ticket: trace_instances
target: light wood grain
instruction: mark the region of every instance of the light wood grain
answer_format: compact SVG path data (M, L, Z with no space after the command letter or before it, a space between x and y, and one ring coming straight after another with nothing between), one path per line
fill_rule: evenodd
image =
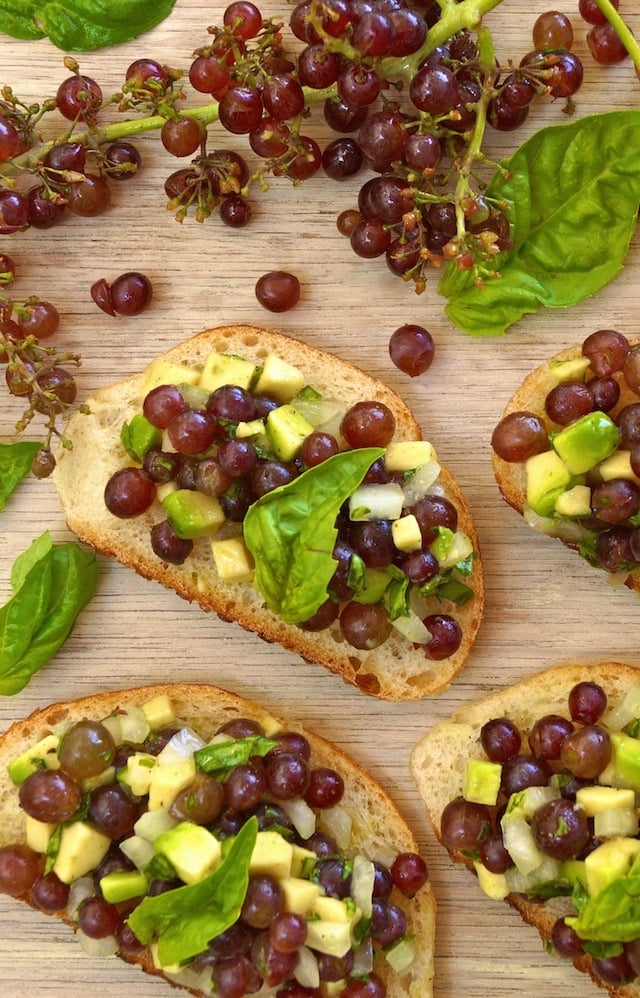
M464 871L453 868L431 834L408 772L408 754L416 739L459 704L558 662L617 659L640 665L640 610L633 594L615 590L556 542L533 536L499 496L490 467L489 436L507 398L530 367L603 325L637 335L639 244L634 236L625 271L595 298L572 309L529 316L502 339L472 339L450 326L433 283L421 297L391 275L382 263L358 261L334 225L337 212L356 203L357 183L334 184L318 176L298 190L281 180L255 201L254 222L249 229L232 231L218 222L177 224L165 207L163 180L178 164L162 151L157 133L140 140L144 168L138 180L114 187L114 203L106 216L92 220L71 219L59 228L0 239L0 250L11 253L20 269L15 294L37 294L55 302L64 318L57 342L82 353L84 363L78 378L81 394L141 368L160 350L208 326L240 322L275 325L359 364L397 389L412 406L425 432L462 483L476 519L486 567L486 616L470 661L449 690L437 698L407 705L382 704L228 623L222 623L118 565L102 561L99 589L68 643L19 696L0 701L0 728L51 701L154 680L208 680L295 716L345 748L393 794L419 838L439 903L436 998L543 995L547 998L594 995L600 992L567 964L546 955L536 934L505 906L487 901ZM79 998L89 989L113 998L134 987L139 995L159 998L163 987L114 960L99 963L84 956L66 929L8 899L0 899L0 993L11 998L34 992L50 998ZM117 89L131 60L144 54L187 69L193 49L207 42L206 25L220 19L223 6L178 0L173 15L149 35L132 43L81 57L81 70L98 79L107 93ZM8 598L10 563L46 527L57 540L67 535L52 484L25 481L0 516L0 599ZM52 95L65 74L62 54L47 42L23 43L1 38L0 75L21 96L33 101ZM562 5L576 26L575 52L584 57L586 82L576 101L578 114L637 104L638 84L629 63L603 71L590 63L582 25L572 3ZM102 275L110 280L126 269L142 269L154 282L155 298L150 310L131 320L113 319L98 311L88 295L91 283ZM387 351L389 334L408 321L426 324L437 341L437 358L426 376L411 381L392 366ZM507 0L489 17L501 61L518 60L531 48L530 32L535 14L548 8L541 1ZM254 283L260 274L275 267L294 271L304 284L301 303L276 321L255 302ZM512 135L488 135L495 157L510 151L539 126L564 119L560 101L536 106L525 128ZM0 439L9 440L19 409L2 400ZM318 110L310 127L319 138L326 133ZM272 3L263 9L286 18L290 8ZM219 144L244 149L244 141L227 135Z

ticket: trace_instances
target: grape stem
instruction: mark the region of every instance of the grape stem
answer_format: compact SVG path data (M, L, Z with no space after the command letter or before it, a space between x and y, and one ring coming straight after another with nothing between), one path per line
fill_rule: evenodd
M631 30L615 8L610 0L596 0L598 8L613 28L632 59L639 72L640 70L640 45L634 36Z
M429 29L423 46L410 57L385 58L380 63L381 74L386 78L411 78L420 62L449 38L465 29L474 30L480 26L483 16L499 5L504 0L442 0L442 15L438 22ZM103 126L90 128L83 132L73 132L74 141L87 145L109 143L145 132L161 129L165 122L167 115L157 113L146 117L121 119ZM14 158L10 163L0 167L0 176L7 176L16 170L32 171L53 147L70 136L66 135L47 142ZM218 101L180 112L184 116L196 120L204 127L220 119ZM314 104L335 96L337 91L335 85L319 90L304 88L306 104ZM344 51L344 39L338 43Z

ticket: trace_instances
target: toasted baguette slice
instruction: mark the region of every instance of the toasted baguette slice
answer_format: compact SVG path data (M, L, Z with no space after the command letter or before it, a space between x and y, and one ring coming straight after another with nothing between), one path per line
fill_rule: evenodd
M438 724L414 747L410 762L411 772L436 835L441 842L441 818L447 804L462 793L466 762L471 759L487 759L479 740L482 725L494 718L507 717L516 724L522 735L521 753L529 753L528 736L535 721L547 714L558 714L568 718L568 694L575 684L586 680L599 683L607 693L608 705L603 720L618 706L632 686L637 686L640 680L640 669L616 662L608 662L589 666L571 664L548 669L515 685L463 706L455 712L449 720ZM576 912L568 898L559 897L542 900L519 893L510 893L504 899L518 911L523 920L536 928L545 942L550 939L552 927L558 918ZM623 987L606 985L594 969L590 956L582 955L573 961L577 969L590 975L595 983L619 998L636 998L640 993L640 978ZM452 860L463 864L476 875L471 857L456 850L448 850ZM487 904L497 903L487 898Z
M7 765L53 730L58 734L73 722L87 718L99 720L116 711L143 704L158 697L168 696L178 721L208 741L222 725L236 718L248 718L259 723L265 732L296 731L305 735L311 746L310 765L336 769L344 777L345 793L340 805L353 820L350 846L344 852L351 856L359 854L388 864L399 852L418 852L414 836L403 818L381 786L352 759L334 745L296 723L275 718L258 705L214 686L201 684L165 684L100 694L49 706L12 725L0 739L0 846L25 840L25 816L19 805L18 791L7 775ZM434 969L435 900L428 880L413 898L409 900L394 889L393 901L402 907L408 919L408 934L414 938L415 957L409 968L396 974L382 952L376 956L374 968L385 982L389 998L425 998L431 994ZM146 946L138 955L119 954L128 962L137 964L146 972L170 979L154 966L150 950ZM170 982L197 995L203 995L187 976L171 975ZM259 992L261 998L273 995L276 991L265 986ZM69 925L76 926L65 911L58 916ZM36 907L29 893L23 900ZM105 983L108 978L108 964L105 964Z
M513 412L524 411L535 413L545 424L549 431L559 429L545 413L545 400L548 393L559 383L556 373L558 364L579 359L582 355L580 344L560 352L531 372L523 381L506 405L502 418ZM505 461L493 451L492 456L493 471L500 491L506 502L522 515L526 515L526 475L524 463ZM614 375L620 386L619 401L609 414L614 420L624 406L638 402L638 396L629 389L620 374ZM627 576L623 583L629 588L640 591L640 571L634 568ZM566 536L558 534L558 538L570 548L575 548L576 544L573 531ZM552 533L541 524L539 528L542 533ZM630 345L636 345L638 341L630 339ZM587 372L586 377L592 376Z
M477 556L469 583L475 594L465 605L451 608L431 596L432 612L450 612L459 621L463 634L461 646L448 659L432 661L396 631L377 649L362 652L346 644L336 623L332 628L312 633L284 622L268 609L261 595L251 583L223 582L216 572L207 538L197 540L192 553L181 566L171 566L154 555L149 540L150 527L165 517L157 501L143 516L123 521L110 514L104 503L104 487L113 472L130 462L120 441L121 426L141 407L145 372L98 391L86 401L91 414L76 414L70 422L66 434L72 442L72 450L62 449L54 477L70 529L101 553L113 556L145 577L156 580L226 620L233 620L264 638L321 665L368 694L391 700L417 699L444 689L463 665L470 652L481 619L484 599L481 560ZM373 399L386 403L396 417L396 440L420 440L421 432L408 407L394 392L353 366L290 337L251 326L228 326L206 331L167 351L161 358L171 363L201 369L211 351L237 355L260 365L268 354L276 354L303 372L305 380L325 398L349 406L358 400ZM466 532L478 552L478 541L471 514L456 480L444 467L438 481L459 512L459 528Z

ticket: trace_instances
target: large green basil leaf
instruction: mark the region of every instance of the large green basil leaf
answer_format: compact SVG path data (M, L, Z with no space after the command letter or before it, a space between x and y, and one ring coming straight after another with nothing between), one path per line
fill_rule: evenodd
M509 204L513 249L499 256L493 263L499 275L476 286L472 271L463 272L450 262L437 289L450 300L444 311L464 332L486 336L501 335L525 314L537 311L541 307L568 307L597 292L621 271L637 219L640 196L640 110L621 110L588 116L569 123L543 128L526 141L494 174L486 194Z
M269 608L287 623L298 624L310 618L327 598L327 586L337 566L332 556L337 536L336 519L341 506L361 483L368 469L385 451L379 448L362 448L336 454L320 464L305 471L296 479L265 494L250 507L244 521L244 539L255 561L254 583L264 597Z
M88 51L125 42L149 30L166 18L175 6L175 0L121 0L51 0L23 2L16 0L0 0L0 31L17 38L41 38L47 35L54 45L66 51Z
M0 510L4 509L9 496L20 482L30 471L33 460L41 445L35 442L20 441L10 444L0 444Z
M10 576L14 595L0 610L0 695L13 695L23 689L32 677L59 649L72 631L79 613L92 597L97 584L98 570L94 552L86 551L74 542L54 544L47 531L16 559Z
M158 938L158 956L164 965L185 962L206 950L209 940L219 935L237 920L246 894L249 876L249 864L257 836L257 820L254 815L242 826L220 866L212 873L197 883L174 889L154 897L146 896L128 918L127 923L138 939L145 945Z
M567 922L581 938L601 942L627 942L640 937L640 875L631 875L615 879L594 897L587 899L578 916L566 918Z
M33 16L37 7L37 2L27 2L27 0L0 0L0 31L12 37L23 40L41 39L45 35L36 25Z

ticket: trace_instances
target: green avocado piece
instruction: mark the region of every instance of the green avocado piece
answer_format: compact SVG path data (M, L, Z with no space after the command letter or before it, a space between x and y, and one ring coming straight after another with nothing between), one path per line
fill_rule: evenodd
M594 411L551 435L551 442L555 451L563 461L572 475L583 474L614 453L620 443L620 432L612 419L606 414L600 411Z
M491 806L496 804L501 782L502 767L499 763L481 759L470 759L467 764L464 778L463 795L464 799L471 802Z
M100 879L100 890L104 898L108 902L115 904L146 894L148 882L144 873L139 870L119 870L107 874Z
M41 768L48 768L46 760L56 760L55 764L57 767L57 751L60 739L57 735L51 734L46 736L19 756L9 762L7 769L9 775L14 785L20 786L30 774Z
M622 732L612 732L610 736L612 749L612 761L615 774L623 780L625 785L631 784L640 790L640 741Z
M217 497L208 495L187 489L179 489L167 494L162 501L168 520L176 534L182 539L195 539L201 537L214 535L222 525L225 519L224 511Z
M120 436L122 443L130 457L136 461L142 461L144 457L151 448L160 446L162 439L162 431L150 423L143 414L137 413L132 418L130 422L123 425Z
M384 593L391 581L391 576L382 570L369 567L366 567L364 573L364 583L362 588L354 594L353 598L354 602L365 604L376 604L381 600Z
M298 454L304 441L313 431L313 427L291 404L284 404L270 411L266 420L266 432L272 447L277 458L283 461L290 461Z
M565 463L553 449L533 456L526 461L525 466L527 479L526 496L529 507L538 515L548 517L553 515L556 502L562 493L567 489L571 482L572 476Z

